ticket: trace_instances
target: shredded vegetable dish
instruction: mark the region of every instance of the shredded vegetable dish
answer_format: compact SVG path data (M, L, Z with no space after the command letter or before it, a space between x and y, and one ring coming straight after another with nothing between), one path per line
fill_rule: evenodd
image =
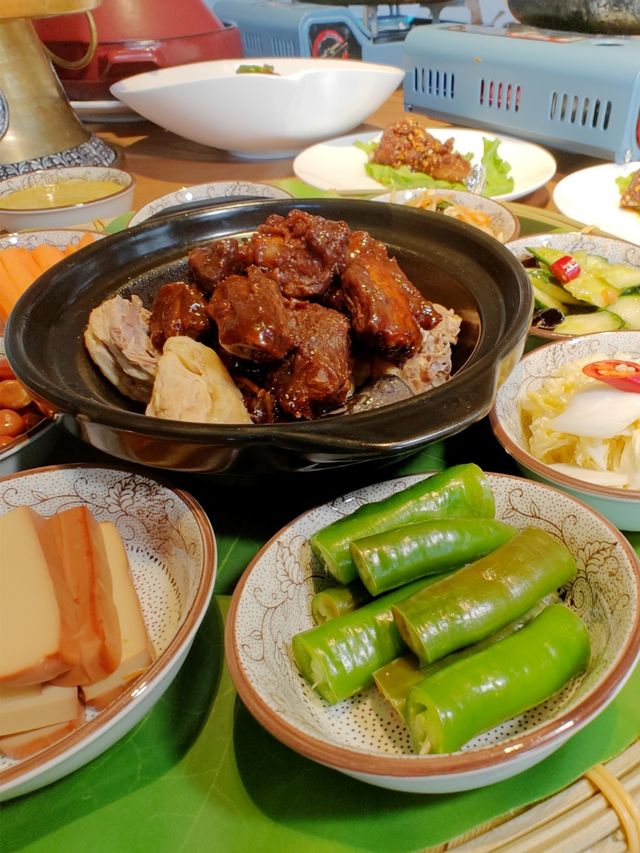
M640 489L640 394L630 393L609 387L582 372L583 365L611 357L594 353L571 362L557 369L538 387L527 392L519 401L519 410L527 449L535 458L562 473L600 485L630 489ZM633 359L629 354L619 354L614 358Z
M489 235L497 239L502 239L503 235L499 229L494 228L491 215L486 212L453 202L443 196L426 191L407 202L407 206L416 207L422 209L441 213L462 222L475 226Z

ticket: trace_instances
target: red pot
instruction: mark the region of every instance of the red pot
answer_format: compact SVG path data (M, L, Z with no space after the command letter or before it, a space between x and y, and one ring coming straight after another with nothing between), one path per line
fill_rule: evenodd
M240 32L236 26L222 24L202 0L181 0L178 13L173 2L166 0L105 0L92 12L97 31L97 46L88 64L80 70L70 70L53 63L70 100L96 100L113 99L108 88L115 82L131 75L164 67L214 59L243 57L243 50ZM86 14L72 14L41 19L34 22L41 39L54 54L68 61L78 60L86 54L90 44L90 29Z

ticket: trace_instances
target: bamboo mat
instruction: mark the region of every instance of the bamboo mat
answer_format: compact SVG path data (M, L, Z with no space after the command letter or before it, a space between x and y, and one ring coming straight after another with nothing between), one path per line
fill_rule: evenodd
M429 848L422 853L443 853L451 850L478 853L538 853L542 851L553 853L625 853L638 853L637 840L627 835L616 812L609 801L591 781L584 777L553 796L534 805L500 817L442 845ZM623 752L603 766L622 784L635 808L636 822L640 808L640 741L637 740Z

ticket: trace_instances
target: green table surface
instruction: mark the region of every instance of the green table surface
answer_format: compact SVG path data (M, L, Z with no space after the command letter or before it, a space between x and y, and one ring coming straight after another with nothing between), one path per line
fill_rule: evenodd
M417 795L386 791L357 781L305 759L282 745L257 724L237 697L224 662L223 625L233 587L255 553L278 530L299 513L347 491L387 478L474 460L486 470L519 474L513 462L496 442L486 418L458 435L433 445L401 463L357 467L329 473L229 480L181 475L170 477L174 484L190 491L202 504L211 519L218 545L218 570L215 596L182 669L160 701L130 733L92 762L54 784L3 804L0 814L0 851L110 851L273 851L277 853L311 851L416 851L441 843L495 817L548 796L576 780L586 769L619 753L640 735L640 668L635 671L621 692L603 713L545 761L517 777L477 791L445 795ZM525 233L571 227L560 215L512 204ZM63 433L50 462L113 461ZM640 554L640 535L628 536Z

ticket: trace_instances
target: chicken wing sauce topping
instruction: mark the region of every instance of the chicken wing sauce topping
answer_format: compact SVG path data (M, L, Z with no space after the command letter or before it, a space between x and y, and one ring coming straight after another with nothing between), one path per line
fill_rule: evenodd
M294 209L285 216L271 214L246 241L227 237L190 251L187 261L187 280L161 285L149 310L138 297L109 299L91 312L85 334L86 348L97 367L125 396L147 404L147 414L196 422L263 423L314 419L323 415L374 408L446 382L451 372L451 349L457 339L461 319L450 309L430 303L409 280L383 243L364 231L352 231L348 224ZM179 345L171 348L171 382L161 360L167 357L166 341L179 337ZM239 417L235 404L227 417L230 395L240 395L247 414ZM394 377L394 395L389 398L389 378ZM156 380L161 365L162 387Z

